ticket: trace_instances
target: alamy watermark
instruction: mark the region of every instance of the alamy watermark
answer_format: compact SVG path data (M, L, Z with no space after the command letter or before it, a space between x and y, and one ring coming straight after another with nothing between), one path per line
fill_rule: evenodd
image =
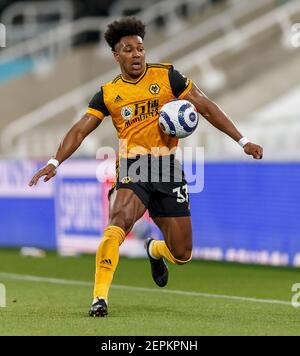
M4 24L0 23L0 48L2 48L6 47L6 28Z
M295 23L291 28L291 45L295 48L299 48L300 46L300 23Z
M5 285L0 283L0 308L2 307L6 307L6 290Z
M111 147L103 147L97 150L96 158L102 161L99 165L96 173L98 181L104 181L112 176L113 172L103 162L109 162L111 166L117 164L117 168L116 181L126 184L133 182L148 182L152 183L161 182L165 183L170 182L180 183L184 181L189 185L189 193L199 193L203 191L204 187L204 147L189 147L168 149L168 147L152 147L151 153L142 147L138 147L128 148L126 140L121 140L118 153Z
M294 293L295 293L292 298L291 303L294 308L300 308L300 283L295 283L292 287L291 291Z

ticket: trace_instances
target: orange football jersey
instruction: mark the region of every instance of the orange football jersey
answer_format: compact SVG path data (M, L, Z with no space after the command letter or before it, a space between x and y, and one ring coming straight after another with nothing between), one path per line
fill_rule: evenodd
M190 90L192 86L192 81L188 79L174 69L172 65L166 64L147 64L144 72L138 80L132 81L125 80L121 75L117 76L114 80L102 86L100 91L96 94L90 102L86 113L92 114L101 120L106 116L111 116L119 138L122 140L119 153L123 157L132 157L138 154L148 154L159 155L170 154L170 150L175 150L178 144L178 139L167 136L160 129L158 123L159 113L163 105L168 102L177 98L183 98Z

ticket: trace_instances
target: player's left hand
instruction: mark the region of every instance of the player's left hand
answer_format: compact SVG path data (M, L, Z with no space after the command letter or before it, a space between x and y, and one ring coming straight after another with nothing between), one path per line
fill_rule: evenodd
M250 142L244 146L244 152L248 155L252 155L254 159L262 159L263 157L263 148L260 146Z

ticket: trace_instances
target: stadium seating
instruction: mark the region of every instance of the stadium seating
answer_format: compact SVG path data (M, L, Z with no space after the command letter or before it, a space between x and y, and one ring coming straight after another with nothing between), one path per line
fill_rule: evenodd
M232 1L212 6L204 5L188 17L181 17L185 26L179 26L177 34L164 27L156 27L155 22L149 24L149 33L146 41L148 52L148 60L172 62L181 70L189 76L206 92L240 125L246 125L256 110L282 95L295 86L299 80L296 69L299 64L299 51L284 47L282 39L288 27L288 21L295 22L300 11L295 0L283 4L282 9L295 6L289 17L282 19L276 11L278 2L270 0L248 2ZM54 151L64 132L82 113L89 99L106 77L110 72L112 77L117 69L110 56L110 50L101 43L82 45L64 53L54 61L37 61L36 71L0 86L0 94L3 99L2 111L3 117L0 122L0 132L3 138L0 152L35 157L43 157ZM193 136L193 144L205 144L208 158L235 158L234 146L225 138L203 123L197 135ZM112 144L113 127L107 119L101 128L106 134L94 133L88 141L77 154L93 156L98 146ZM54 112L53 115L38 116L36 111L53 101L53 106L60 107L55 101L60 102L64 95L72 96L71 103ZM37 117L36 125L33 119L33 124L15 134L13 125L18 126L18 119L33 117L34 110ZM12 105L10 100L12 91L19 105ZM218 149L212 144L217 138L220 144ZM225 44L224 49L213 52L214 48L221 48L220 44ZM267 85L270 81L275 84L270 87ZM255 130L250 132L256 138ZM40 134L47 132L47 138ZM283 84L282 77L285 72L285 79ZM12 140L8 141L12 131ZM273 21L267 26L267 21ZM226 43L231 44L226 49Z

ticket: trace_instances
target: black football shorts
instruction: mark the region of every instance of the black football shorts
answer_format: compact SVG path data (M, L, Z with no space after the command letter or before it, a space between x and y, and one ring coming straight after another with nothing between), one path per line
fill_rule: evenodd
M117 177L115 186L109 193L109 197L113 190L122 188L131 189L137 195L148 210L151 217L173 217L190 216L190 207L187 183L180 163L174 157L174 155L168 156L156 157L149 155L144 155L127 159L121 158L117 166Z

